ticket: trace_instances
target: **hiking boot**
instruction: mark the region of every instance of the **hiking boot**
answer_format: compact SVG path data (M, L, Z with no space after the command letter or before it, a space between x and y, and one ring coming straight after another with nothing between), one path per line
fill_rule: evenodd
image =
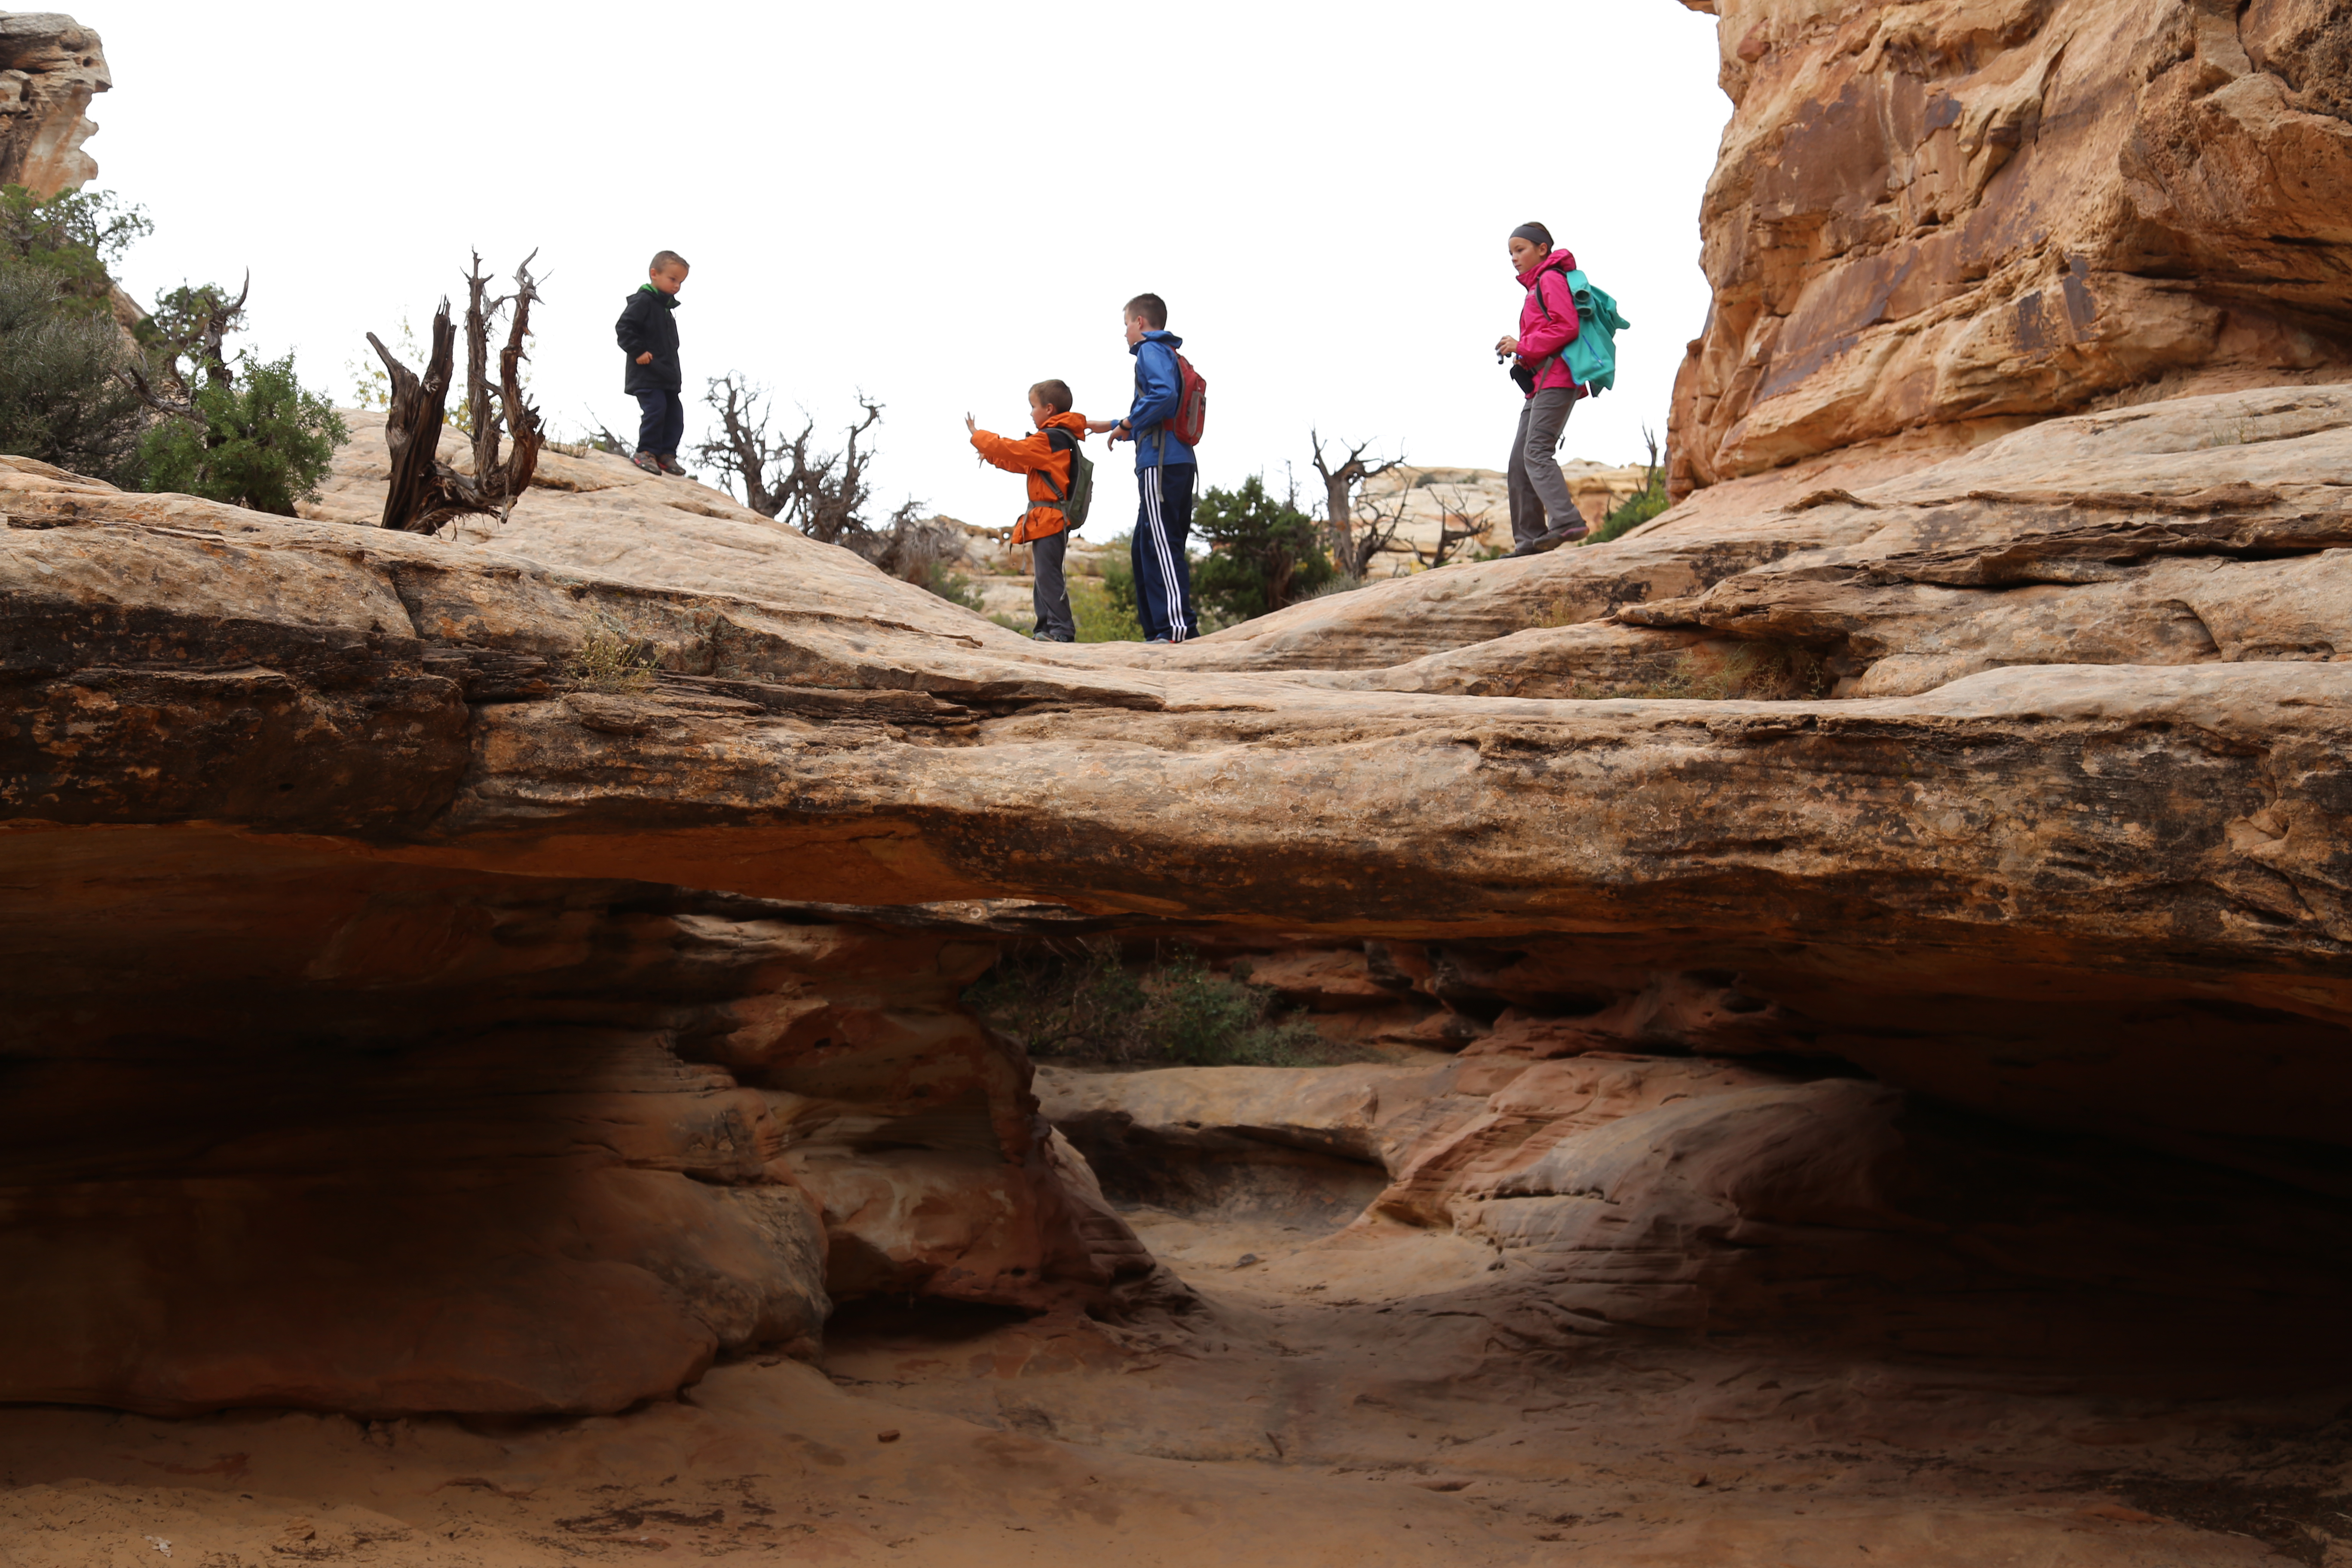
M671 476L683 476L688 472L675 454L661 455L657 459L660 473Z
M1060 635L1046 631L1040 631L1031 634L1033 640L1056 644L1068 644L1076 642L1075 637Z
M654 454L639 451L630 458L634 465L643 470L659 477L663 470L659 460Z
M1590 532L1590 526L1580 522L1569 527L1553 529L1519 545L1508 552L1507 558L1519 558L1548 552L1563 545L1584 539Z

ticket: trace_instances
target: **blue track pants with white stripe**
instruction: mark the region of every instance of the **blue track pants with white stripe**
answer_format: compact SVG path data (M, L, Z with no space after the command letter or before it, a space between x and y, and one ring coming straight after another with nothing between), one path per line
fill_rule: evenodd
M1165 464L1139 468L1137 476L1140 499L1139 520L1130 544L1139 619L1147 640L1183 641L1200 635L1185 548L1192 517L1196 464Z

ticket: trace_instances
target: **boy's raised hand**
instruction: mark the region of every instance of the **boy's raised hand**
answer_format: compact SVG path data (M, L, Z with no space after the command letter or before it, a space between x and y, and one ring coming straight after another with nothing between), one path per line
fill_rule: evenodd
M964 421L969 434L977 434L976 423L972 416L968 411L964 417Z

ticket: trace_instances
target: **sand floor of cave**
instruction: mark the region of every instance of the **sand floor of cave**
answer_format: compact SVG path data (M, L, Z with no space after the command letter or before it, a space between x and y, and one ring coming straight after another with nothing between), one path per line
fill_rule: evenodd
M59 1407L0 1411L0 1566L255 1568L281 1561L502 1566L686 1558L761 1563L1447 1564L2017 1564L2023 1568L2142 1568L2278 1562L2252 1534L2265 1483L2228 1434L2256 1416L2323 1425L2335 1405L2315 1396L2252 1407L2060 1392L2031 1378L1867 1363L1823 1347L1605 1333L1549 1321L1532 1270L1449 1237L1402 1233L1311 1237L1272 1219L1218 1222L1140 1211L1139 1230L1202 1298L1201 1310L1120 1325L879 1303L844 1310L821 1368L779 1360L726 1364L678 1398L616 1417L502 1423L247 1412L176 1422ZM2314 1452L2261 1471L2270 1485L2341 1485Z

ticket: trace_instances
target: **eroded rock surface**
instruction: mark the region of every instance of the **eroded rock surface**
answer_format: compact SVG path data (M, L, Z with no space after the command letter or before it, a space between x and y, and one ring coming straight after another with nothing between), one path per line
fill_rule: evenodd
M94 95L111 88L110 75L98 34L61 13L0 13L0 184L24 185L43 200L97 177L97 164L82 145L98 128L85 117Z
M2157 396L2345 377L2352 340L2341 282L2352 253L2352 132L2346 82L2352 16L2338 0L2263 0L2231 7L2185 0L1956 0L1929 5L1864 0L1685 0L1720 17L1721 81L1736 108L1700 217L1714 307L1677 382L1670 442L1676 494L1865 442L1905 437L1915 460L1929 461L2048 416Z
M2045 424L1947 468L1735 517L1689 508L1615 545L1432 573L1318 603L1182 649L1045 648L687 483L561 456L506 526L431 540L371 530L382 438L366 425L309 520L268 520L185 498L125 495L14 458L0 474L5 773L16 1016L39 1022L17 1065L91 1106L107 1061L215 1061L312 1086L259 1115L255 1147L324 1150L309 1165L163 1145L95 1112L57 1121L66 1153L17 1177L27 1268L20 1388L161 1408L252 1398L357 1407L605 1408L676 1385L718 1354L798 1339L827 1298L915 1294L1032 1310L1133 1300L1151 1264L1028 1105L1024 1066L953 1007L998 934L987 914L909 916L952 902L1049 904L1086 929L1217 929L1255 952L1360 943L1361 958L1273 958L1268 981L1335 1016L1402 1008L1414 1046L1519 1041L1531 1058L1671 1047L1761 1062L1757 1116L1814 1114L1769 1064L1791 1053L1855 1064L1887 1086L2050 1129L2086 1131L2327 1190L2352 1089L2339 1068L2352 1011L2340 775L2352 691L2335 662L2346 393L2239 394ZM258 1255L183 1293L141 1366L44 1353L107 1268L180 1279L192 1183L230 1176L253 1213L336 1214L354 1167L405 1193L425 1179L409 1143L340 1133L380 1074L417 1076L416 1106L512 1077L519 1107L610 1096L615 1133L582 1151L553 1108L449 1153L446 1178L479 1182L560 1149L578 1176L499 1205L415 1199L401 1226L448 1225L447 1259L510 1255L519 1215L560 1215L647 1303L610 1323L637 1349L567 1384L486 1335L409 1374L362 1342L390 1319L354 1309L334 1376L269 1370L215 1332ZM1580 672L1546 683L1544 650L1573 647L1620 690L1755 647L1805 654L1824 681L1799 700L1577 700ZM1390 1217L1433 1232L1473 1196L1502 1236L1566 1231L1570 1192L1436 1185ZM1338 1224L1377 1195L1355 1155L1305 1149L1292 1194ZM518 980L515 899L572 911L552 993ZM553 1340L606 1332L562 1247L541 1240ZM592 638L635 647L659 671L601 689L575 667ZM89 900L91 866L145 857L158 897ZM673 1218L633 1233L612 1212L656 1188ZM698 1225L717 1237L698 1275L664 1248ZM68 1227L65 1194L138 1221ZM402 1300L358 1269L340 1301ZM130 1078L152 1107L176 1079L161 1069ZM391 1223L261 1226L289 1237Z

